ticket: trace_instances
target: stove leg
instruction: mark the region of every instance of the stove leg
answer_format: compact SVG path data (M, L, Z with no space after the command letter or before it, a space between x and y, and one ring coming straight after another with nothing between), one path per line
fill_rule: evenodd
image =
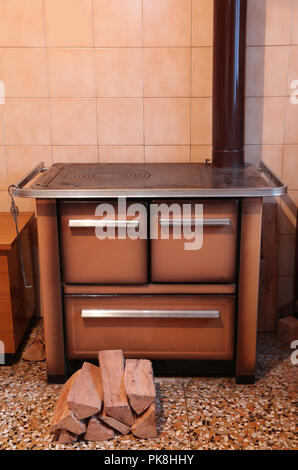
M48 373L47 378L47 383L50 384L63 384L65 383L67 379L66 375L49 375Z
M244 199L242 203L241 228L240 259L239 292L237 337L236 370L236 379L237 383L254 383L255 374L256 356L257 321L258 311L259 279L262 217L262 198L255 198L253 199Z
M255 382L255 375L238 375L240 376L236 376L236 384L254 384Z
M42 310L44 323L47 371L49 383L60 383L65 381L64 335L63 334L63 322L59 258L57 216L56 211L56 201L48 199L38 199L36 203L37 219L38 228L40 277L41 295Z

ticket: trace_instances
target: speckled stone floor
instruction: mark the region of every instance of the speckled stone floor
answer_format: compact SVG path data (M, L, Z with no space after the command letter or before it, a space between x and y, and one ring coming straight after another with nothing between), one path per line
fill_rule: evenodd
M69 445L58 445L49 429L50 420L62 385L47 385L45 363L29 363L22 361L11 367L0 366L0 449L40 450L45 449L98 449L117 450L140 449L156 450L229 449L261 449L298 450L297 429L297 369L290 361L291 349L278 342L271 334L263 334L258 337L258 353L257 382L253 385L236 385L234 378L190 378L178 379L160 378L156 380L158 396L157 413L159 436L155 439L149 440L137 439L131 435L118 437L110 441L94 443L82 441ZM34 329L32 335L36 334Z

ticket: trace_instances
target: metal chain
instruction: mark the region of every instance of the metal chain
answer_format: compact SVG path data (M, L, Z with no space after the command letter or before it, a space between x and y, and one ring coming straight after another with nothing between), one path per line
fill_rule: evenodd
M19 188L15 185L10 185L8 189L9 197L10 195L11 201L10 212L13 218L15 225L17 235L17 239L18 251L21 265L23 280L25 288L32 288L32 285L28 285L25 272L23 256L22 252L21 241L18 227L18 223L17 219L19 214L19 210L16 204L13 195L13 191L12 193L13 188Z

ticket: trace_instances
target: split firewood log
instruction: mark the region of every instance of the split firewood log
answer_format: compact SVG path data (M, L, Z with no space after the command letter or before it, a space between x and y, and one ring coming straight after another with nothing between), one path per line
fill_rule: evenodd
M68 444L77 441L78 437L77 435L70 432L65 429L62 429L60 432L58 439L58 444Z
M129 426L133 424L134 421L132 412L128 402L128 400L124 384L124 363L125 363L123 354L121 350L107 350L99 352L99 360L101 375L105 410L106 414Z
M153 438L157 437L156 416L156 406L154 402L150 406L143 414L136 417L135 422L131 428L133 434L140 438Z
M100 411L102 404L102 391L100 371L98 367L85 361L82 367L72 384L66 398L67 403L70 408L78 419L83 419L94 415Z
M66 398L71 387L73 382L79 374L80 371L78 371L63 385L60 397L59 397L51 422L51 429L54 431L60 429L64 429L74 434L79 435L86 431L86 426L84 422L79 420L75 415L66 402Z
M123 435L127 435L130 431L130 427L114 418L106 414L105 409L103 409L101 413L99 415L100 420L107 424L111 427L119 432Z
M97 415L95 415L90 418L88 423L87 430L84 436L84 439L90 441L101 441L110 439L114 437L114 432L111 428L101 421L99 420Z
M156 397L156 392L154 383L153 372L151 361L142 359L141 360L133 359L127 359L125 365L125 375L124 377L126 392L128 396L130 405L138 415L144 412L154 401Z

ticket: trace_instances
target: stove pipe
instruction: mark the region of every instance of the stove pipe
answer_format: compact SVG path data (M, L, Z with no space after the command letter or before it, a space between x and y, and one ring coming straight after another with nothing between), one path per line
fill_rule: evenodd
M212 144L213 166L223 168L244 167L245 116L245 72L246 50L246 34L247 0L214 0L214 39L213 62L213 131Z

